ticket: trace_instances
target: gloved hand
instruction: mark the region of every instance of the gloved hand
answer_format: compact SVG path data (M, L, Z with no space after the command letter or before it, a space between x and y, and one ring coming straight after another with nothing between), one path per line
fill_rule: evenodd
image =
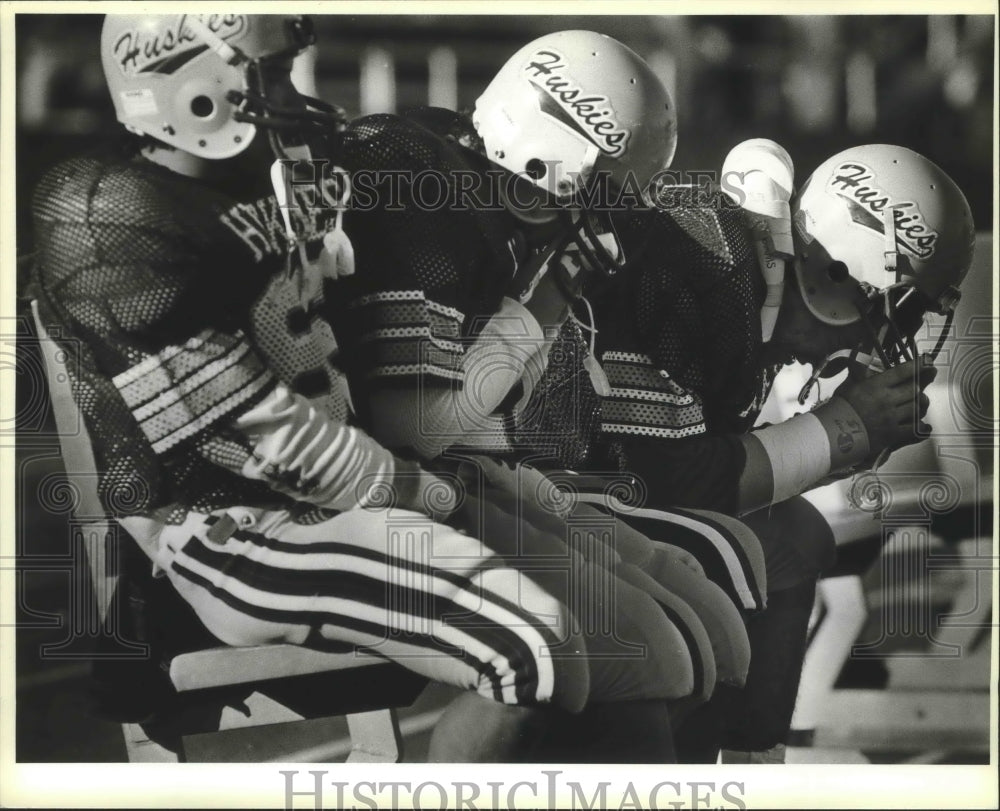
M868 437L870 450L875 456L885 449L894 450L925 438L932 428L922 421L929 407L929 398L924 390L937 377L937 369L923 356L919 360L906 362L879 374L859 379L848 378L836 391L835 396L843 398L855 411L864 424Z

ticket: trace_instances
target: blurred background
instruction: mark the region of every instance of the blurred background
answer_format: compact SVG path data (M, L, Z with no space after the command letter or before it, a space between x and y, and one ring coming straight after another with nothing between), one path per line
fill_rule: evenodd
M494 73L515 50L536 36L555 30L584 27L617 37L647 59L675 95L681 132L674 165L682 169L718 169L729 148L749 137L767 137L782 143L796 160L796 176L802 179L827 156L849 146L875 140L909 147L930 157L952 176L968 196L976 221L985 229L992 220L993 65L994 19L988 16L538 16L493 14L486 16L318 16L315 79L318 96L345 107L350 115L397 111L428 104L454 109L470 106ZM100 15L17 15L16 30L18 156L17 191L26 195L48 164L117 132L98 57ZM18 209L18 237L30 241L26 205Z
M963 336L981 355L995 333L990 260L995 183L993 174L995 17L988 16L518 16L494 15L316 16L319 45L302 66L320 97L345 107L349 115L398 111L427 104L456 108L469 107L504 60L528 40L550 31L574 28L594 29L620 39L645 57L673 92L679 113L680 136L674 166L684 169L718 169L730 147L749 137L767 137L782 143L794 158L800 182L828 155L855 144L876 141L908 146L937 162L965 190L982 237L974 316L966 318ZM76 597L67 572L55 565L70 555L65 512L39 506L41 485L61 464L26 319L18 319L18 552L29 561L18 578L18 759L24 761L113 761L125 758L118 725L94 720L88 713L86 659L39 654L66 637ZM43 172L59 160L92 147L120 132L104 85L98 48L100 15L18 14L16 18L17 198L17 247L19 256L31 253L30 193ZM977 456L992 444L996 424L992 410L993 349L986 349L988 374L975 378L979 432L957 427L958 436L973 436ZM412 710L407 760L420 760L436 710L448 697L447 691L429 691ZM239 740L215 759L260 760L268 758L273 738ZM308 750L319 760L338 758L341 727L317 726L314 740L327 746ZM865 756L870 762L895 762L912 756L912 748L888 742ZM954 757L945 750L934 762L981 762L984 750L978 744ZM869 572L869 586L879 588L877 567ZM878 635L878 617L872 617L868 635Z

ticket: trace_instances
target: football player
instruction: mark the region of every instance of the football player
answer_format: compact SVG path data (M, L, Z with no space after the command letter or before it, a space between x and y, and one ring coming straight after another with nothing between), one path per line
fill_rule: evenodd
M890 451L928 436L926 387L934 378L933 357L941 347L972 256L974 230L969 205L953 181L928 159L901 147L871 144L846 150L823 162L794 195L791 159L777 143L756 139L734 148L719 179L724 192L685 187L662 188L659 211L619 217L619 235L642 255L611 284L595 278L587 294L594 303L598 353L609 383L602 398L597 442L568 448L559 463L620 467L647 482L647 504L714 509L741 516L759 535L767 558L768 609L748 619L753 658L744 692L724 699L724 690L682 730L678 746L683 759L714 761L720 744L761 761L780 759L791 720L817 576L835 560L834 536L822 515L798 494L832 478L881 462ZM753 428L778 368L794 360L813 365L815 380L850 369L849 378L816 408L779 424ZM930 357L918 357L913 337L929 312L947 316L941 337ZM558 394L559 383L585 370L552 366L541 394ZM558 402L547 408L548 431L558 427ZM583 336L578 329L564 337L580 346Z
M344 134L343 165L352 174L354 205L344 216L358 272L337 282L336 293L327 299L363 425L385 445L447 469L461 460L522 523L548 527L553 535L567 536L567 521L544 502L554 487L533 469L495 461L531 450L511 445L506 415L510 403L527 398L586 273L614 273L623 262L623 250L609 219L592 201L602 191L644 203L643 188L671 162L677 128L673 102L653 72L634 52L607 36L585 31L562 31L531 42L508 59L476 103L471 126L458 114L424 109L404 116L372 115L351 123ZM748 645L739 610L725 591L703 575L700 565L681 549L652 541L624 524L615 524L611 549L591 540L584 554L593 559L609 558L616 581L625 581L654 596L685 635L697 670L693 701L705 700L718 681L741 684L748 666ZM762 601L762 556L754 538L727 518L691 514L651 531L658 542L682 533L726 547L745 601ZM568 518L597 525L591 536L603 531L608 515L583 504L574 507ZM623 706L610 707L603 722L591 716L582 725L628 725ZM512 717L498 707L480 707L467 697L481 732L490 728L486 714ZM512 553L538 554L513 526L505 533ZM468 734L453 734L456 758L468 754Z
M102 502L219 640L234 645L284 642L320 647L349 645L386 657L421 675L475 692L486 704L549 705L574 713L589 704L637 702L645 711L632 716L654 758L669 758L672 746L663 702L692 692L695 676L685 638L649 596L623 581L606 598L615 610L616 645L645 655L609 659L595 655L612 644L575 620L570 593L595 580L592 564L541 529L525 525L520 535L540 554L558 558L558 570L531 570L467 531L453 483L390 451L356 426L336 344L322 305L333 280L354 271L350 240L343 231L343 209L351 187L345 172L335 168L344 121L336 109L299 94L289 77L293 58L314 39L307 19L293 15L221 15L107 16L100 39L104 71L119 120L133 136L126 150L68 160L49 171L32 201L37 252L33 288L42 321L78 362L71 369L73 391L95 451ZM501 507L465 497L462 507L499 539L512 520ZM401 520L433 538L432 549L389 541L390 523ZM305 189L292 172L296 161L326 172ZM425 311L453 324L448 309ZM358 260L365 260L368 243L358 238ZM436 736L430 754L441 757ZM453 526L432 521L449 515Z

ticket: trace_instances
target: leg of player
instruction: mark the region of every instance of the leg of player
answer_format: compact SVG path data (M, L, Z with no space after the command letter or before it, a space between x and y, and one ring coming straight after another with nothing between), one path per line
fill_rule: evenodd
M561 564L554 572L551 565L561 560L574 560L577 573L571 599L574 616L582 630L590 664L592 700L578 717L553 708L525 712L522 708L484 707L470 697L461 697L449 707L432 740L432 756L445 762L490 754L498 760L518 759L533 762L673 762L674 754L670 717L672 705L694 693L701 702L716 682L711 642L698 615L682 600L667 593L658 605L647 588L619 572L603 551L567 546L568 525L553 514L530 515L553 527L553 532L542 531L529 517L525 502L495 492L471 509L474 528L490 539L504 531L498 541L508 561L518 561L532 577L563 576ZM637 665L652 682L621 692ZM619 685L613 696L599 685ZM573 653L567 649L555 650L555 656ZM468 745L469 736L476 736L475 748Z
M752 659L745 689L734 696L728 717L723 756L727 762L742 762L747 756L754 762L775 762L781 756L791 722L806 647L808 622L814 603L816 583L820 573L835 561L835 541L823 515L804 498L795 497L743 518L757 533L765 550L770 584L767 609L747 620Z
M285 512L260 513L255 527L238 529L221 539L211 533L218 517L190 513L182 526L166 526L159 536L159 563L211 632L229 645L273 643L322 644L322 640L355 645L359 650L394 660L428 678L479 692L494 700L510 704L553 703L574 711L582 708L589 694L589 675L584 657L555 660L545 654L554 646L576 638L569 626L568 612L559 600L520 574L476 540L408 511L394 510L395 529L384 513L353 509L315 525L299 525Z
M354 509L312 526L297 525L286 513L262 513L253 529L238 529L225 538L212 535L218 517L190 513L184 525L165 527L159 536L159 562L183 597L191 604L210 631L231 645L285 642L316 645L328 640L388 658L426 677L470 690L497 704L516 706L548 705L573 714L589 703L646 702L645 718L655 704L666 719L665 700L692 691L693 670L685 638L646 594L623 583L610 584L576 556L551 562L555 569L547 578L519 571L476 539L414 513L394 509L393 518L411 522L420 542L392 543L384 514ZM578 614L590 609L611 612L613 632L579 623ZM509 748L502 735L495 745L477 753L481 757L499 757ZM592 582L602 583L591 596L573 596ZM521 729L527 713L503 716ZM563 584L558 597L538 583ZM438 745L432 755L440 760L448 755L447 747ZM661 742L663 757L672 757L672 742ZM461 760L474 754L463 748ZM654 731L666 723L658 718Z

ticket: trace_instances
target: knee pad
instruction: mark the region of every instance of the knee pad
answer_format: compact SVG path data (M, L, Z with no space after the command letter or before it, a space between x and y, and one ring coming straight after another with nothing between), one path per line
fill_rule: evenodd
M722 514L699 510L671 508L667 509L636 509L620 515L621 519L647 537L653 547L661 543L678 547L693 555L704 570L706 576L723 589L737 607L750 611L762 609L766 604L768 573L763 549L754 531L740 520ZM646 563L623 554L623 558L643 568Z

